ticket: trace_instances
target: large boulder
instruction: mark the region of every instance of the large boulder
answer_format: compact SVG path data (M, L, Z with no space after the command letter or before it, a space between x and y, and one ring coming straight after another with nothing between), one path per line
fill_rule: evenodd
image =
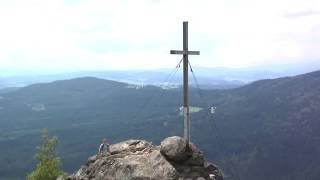
M129 179L140 180L156 180L161 179L172 180L176 179L180 180L189 179L213 179L218 180L222 179L222 174L218 168L212 164L208 163L204 163L202 152L198 150L196 146L192 144L187 145L183 139L179 137L171 137L165 139L161 144L161 146L156 146L151 143L144 140L130 140L118 143L110 146L110 153L95 155L89 158L85 166L83 166L75 173L66 178L69 180L87 180L91 179L96 180L125 180Z
M166 157L170 160L175 161L182 161L186 159L186 155L187 145L186 140L182 138L177 136L172 136L174 137L169 137L165 139L161 142L160 148L160 152Z

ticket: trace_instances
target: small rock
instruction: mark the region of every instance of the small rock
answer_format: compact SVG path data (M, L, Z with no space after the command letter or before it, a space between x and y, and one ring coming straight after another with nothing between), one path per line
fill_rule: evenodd
M89 157L87 162L87 166L88 165L95 162L97 159L97 155L96 155Z
M205 162L204 165L204 167L208 170L206 171L213 172L218 169L217 166L211 163L207 162Z
M213 174L209 174L209 178L211 179L215 179L215 175Z

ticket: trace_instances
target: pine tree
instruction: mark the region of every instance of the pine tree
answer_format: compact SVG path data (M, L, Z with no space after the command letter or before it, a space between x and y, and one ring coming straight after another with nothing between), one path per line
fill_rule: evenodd
M61 164L60 159L57 155L56 150L56 146L59 140L55 137L50 137L48 133L47 129L44 129L42 133L42 142L37 153L35 157L38 162L38 163L35 170L30 173L27 177L27 180L54 180L59 176L64 174L63 170L61 168Z

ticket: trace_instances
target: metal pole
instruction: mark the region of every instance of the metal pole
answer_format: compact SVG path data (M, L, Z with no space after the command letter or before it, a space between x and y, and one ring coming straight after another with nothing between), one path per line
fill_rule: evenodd
M184 100L184 138L186 139L187 143L189 143L190 137L190 131L189 133L190 127L189 109L188 98L188 52L188 22L183 22L183 52L184 50L183 59L183 78Z

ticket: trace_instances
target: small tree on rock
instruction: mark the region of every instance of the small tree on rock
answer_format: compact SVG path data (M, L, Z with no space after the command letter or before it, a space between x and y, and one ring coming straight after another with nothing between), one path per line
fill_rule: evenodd
M44 129L42 133L42 142L35 157L38 162L38 163L35 170L30 173L27 177L27 180L54 180L59 176L64 174L63 170L61 168L61 164L60 159L57 155L56 150L56 146L58 142L57 138L55 137L49 137L47 129Z

